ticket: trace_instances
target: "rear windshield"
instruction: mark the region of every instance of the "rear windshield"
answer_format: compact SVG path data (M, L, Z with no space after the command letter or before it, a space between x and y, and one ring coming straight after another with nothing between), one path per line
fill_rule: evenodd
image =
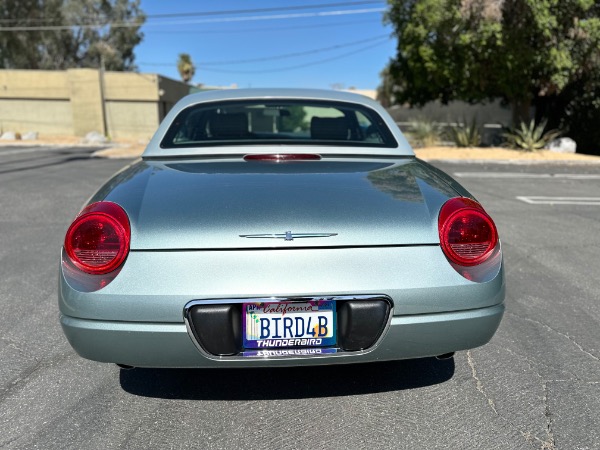
M176 118L168 130L161 144L161 148L170 148L227 145L284 144L382 147L395 148L397 144L392 134L378 114L369 108L356 104L336 102L284 100L250 100L199 104L183 110Z

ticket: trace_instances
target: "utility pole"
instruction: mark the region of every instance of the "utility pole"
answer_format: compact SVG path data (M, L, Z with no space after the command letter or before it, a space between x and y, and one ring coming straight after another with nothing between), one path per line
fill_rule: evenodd
M103 52L100 52L100 60L99 79L100 97L102 116L102 131L104 136L108 137L107 117L106 113L105 96L105 90L104 77L105 67L104 56Z

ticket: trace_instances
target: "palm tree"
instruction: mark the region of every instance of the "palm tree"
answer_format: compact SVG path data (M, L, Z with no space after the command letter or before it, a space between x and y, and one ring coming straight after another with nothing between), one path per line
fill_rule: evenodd
M193 63L190 55L186 53L181 53L178 60L177 64L177 68L182 80L187 83L192 79L195 73L195 67Z

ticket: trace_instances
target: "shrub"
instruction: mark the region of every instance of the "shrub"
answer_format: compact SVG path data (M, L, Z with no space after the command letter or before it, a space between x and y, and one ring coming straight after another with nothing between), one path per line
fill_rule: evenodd
M462 123L460 123L449 127L445 133L448 139L454 143L458 147L478 147L481 143L481 135L479 131L479 127L474 117L472 121L469 125L465 118Z
M532 152L543 148L551 141L561 135L560 130L551 130L544 132L547 122L543 119L537 126L534 120L531 120L528 126L525 122L521 122L519 127L514 128L503 134L507 141L507 145L511 148Z
M424 119L418 119L410 122L411 131L407 133L407 137L413 147L421 147L432 146L439 143L442 132L441 126L436 122Z

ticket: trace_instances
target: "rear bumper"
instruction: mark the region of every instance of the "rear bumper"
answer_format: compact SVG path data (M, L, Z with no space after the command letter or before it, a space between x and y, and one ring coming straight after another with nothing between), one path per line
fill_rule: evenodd
M331 355L304 357L296 356L213 360L206 357L197 349L188 333L184 323L153 323L102 321L83 319L61 315L60 320L64 333L72 346L82 357L102 362L110 362L140 367L176 367L181 368L293 366L367 362L425 357L474 348L486 344L492 337L498 327L504 312L504 304L499 304L491 307L455 312L400 316L394 316L386 333L377 346L369 351L354 354L350 352Z

